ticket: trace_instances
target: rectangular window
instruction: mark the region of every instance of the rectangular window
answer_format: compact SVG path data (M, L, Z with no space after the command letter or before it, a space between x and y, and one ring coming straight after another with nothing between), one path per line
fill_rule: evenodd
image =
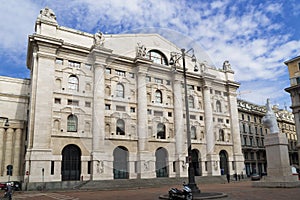
M85 107L91 107L91 102L85 102Z
M91 174L91 169L92 165L90 164L93 162L89 161L87 163L88 167L87 165L87 174Z
M68 99L67 105L79 106L79 101L77 100L72 100Z
M235 170L235 163L236 162L232 161L232 170Z
M163 116L163 112L161 111L154 111L154 116Z
M130 72L129 75L130 78L135 78L135 74Z
M223 119L222 118L218 118L218 123L223 123Z
M298 64L298 71L300 71L300 61Z
M92 69L92 65L91 64L87 64L86 62L85 67L86 69L91 71Z
M151 82L151 77L150 76L146 76L146 82Z
M120 76L126 77L125 76L125 71L119 70L115 70L117 75Z
M55 104L61 104L61 99L59 98L55 98L54 101Z
M150 115L152 114L152 110L151 109L147 109L147 114Z
M166 84L169 85L171 84L170 80L166 80Z
M155 83L157 83L162 84L163 82L163 80L158 78L155 78Z
M111 69L109 68L105 68L105 73L107 74L111 74Z
M173 172L176 172L176 161L173 161Z
M116 106L116 111L125 111L125 106Z
M228 96L228 93L227 92L223 92L224 97L225 96Z
M243 137L244 141L244 145L247 146L247 137L245 136Z
M215 94L217 95L221 95L221 91L217 91L216 89Z
M194 85L187 85L187 89L190 90L194 90Z
M208 169L208 166L206 165L208 165L206 160L205 163L205 171L209 170Z
M80 68L80 62L72 61L69 60L68 63L69 61L69 67L78 68Z
M172 112L168 112L168 117L172 117Z
M134 161L134 172L137 173L138 173L138 161Z
M57 58L55 62L55 63L59 65L63 65L63 59L59 58Z
M105 104L105 110L110 110L110 104Z
M203 116L201 116L199 117L200 121L203 121Z
M196 116L194 115L190 115L190 119L191 119L195 120L196 118Z
M54 175L54 161L51 161L51 165L50 174L53 175Z
M197 91L201 91L201 87L199 86L197 86Z
M229 124L229 119L226 119L226 123Z
M131 113L135 113L135 107L130 107L130 111Z

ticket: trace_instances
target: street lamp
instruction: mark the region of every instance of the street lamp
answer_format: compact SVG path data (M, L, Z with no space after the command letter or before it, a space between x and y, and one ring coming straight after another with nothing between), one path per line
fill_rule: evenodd
M176 52L171 52L171 57L169 63L173 68L176 72L176 62L180 59L182 59L183 63L183 69L184 83L185 97L185 101L186 115L185 113L186 120L187 140L188 156L187 160L189 164L188 165L188 184L190 188L191 188L193 193L199 193L200 191L195 182L195 175L194 168L192 162L192 158L191 137L190 126L189 107L187 91L186 71L185 60L185 56L190 57L193 63L194 61L195 65L194 70L196 73L199 69L197 65L196 66L196 58L194 54L194 49L192 48L187 51L184 50L186 49L181 49L181 54ZM190 56L188 54L192 50L193 54L194 55Z

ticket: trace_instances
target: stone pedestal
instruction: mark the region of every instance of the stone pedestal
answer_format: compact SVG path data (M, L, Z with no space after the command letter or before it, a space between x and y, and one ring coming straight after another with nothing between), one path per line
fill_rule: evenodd
M287 137L283 134L277 133L273 133L265 136L265 146L267 157L268 168L267 171L268 175L258 182L253 182L253 187L300 187L300 181L298 181L298 177L292 175L291 168L289 164L288 145Z

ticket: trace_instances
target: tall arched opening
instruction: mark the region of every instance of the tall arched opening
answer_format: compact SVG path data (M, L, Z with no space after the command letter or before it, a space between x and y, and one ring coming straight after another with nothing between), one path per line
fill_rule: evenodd
M229 173L228 160L228 155L226 151L224 150L222 150L222 152L221 150L219 154L220 158L220 167L221 175L229 174L230 172Z
M168 177L168 154L166 149L161 147L157 149L155 153L156 161L156 177Z
M201 159L200 153L197 149L193 149L192 151L191 158L192 156L192 161L191 159L193 167L195 176L201 176L202 174Z
M128 161L129 154L127 148L122 146L119 146L114 149L113 154L114 159L113 164L113 171L114 179L127 179L129 178Z
M62 181L67 181L80 180L81 170L81 151L79 147L73 144L72 144L65 146L63 150L62 151L62 162L61 169L62 177Z

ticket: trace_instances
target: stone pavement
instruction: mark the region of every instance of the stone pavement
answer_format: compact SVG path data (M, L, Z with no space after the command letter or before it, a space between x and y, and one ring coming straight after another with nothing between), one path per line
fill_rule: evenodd
M157 187L134 189L94 190L72 190L55 192L51 191L37 192L38 191L30 192L15 192L13 199L16 200L28 199L35 200L51 200L55 199L66 200L97 200L95 199L107 200L158 200L160 195L166 194L171 187L181 188L180 183L179 185L161 186L157 185ZM206 184L198 185L201 191L206 193L213 192L219 192L226 193L228 196L224 198L221 198L221 200L286 200L295 200L300 199L300 188L254 188L251 181L243 181L239 182L234 182L223 184L219 183L215 184Z

